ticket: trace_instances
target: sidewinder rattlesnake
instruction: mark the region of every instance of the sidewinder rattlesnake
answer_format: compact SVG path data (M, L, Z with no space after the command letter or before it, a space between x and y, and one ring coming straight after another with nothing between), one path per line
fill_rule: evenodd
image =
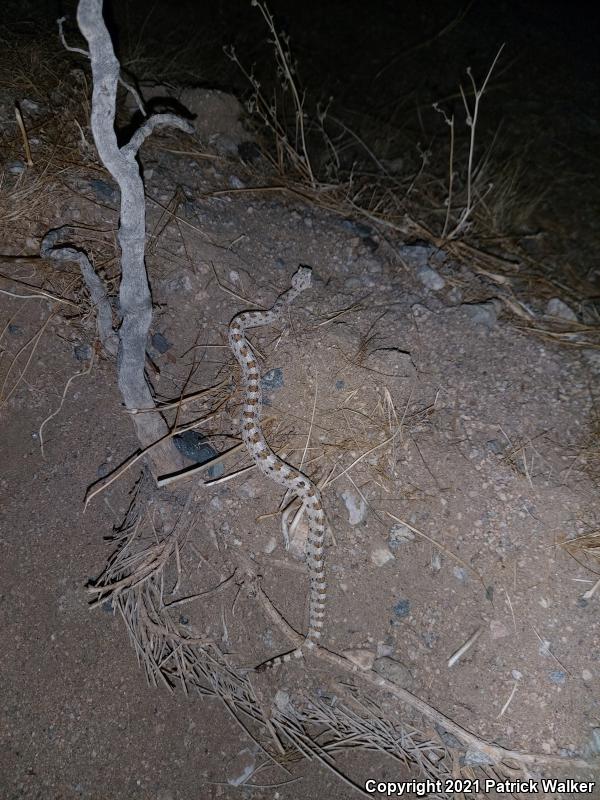
M265 311L243 312L234 317L229 326L229 345L241 367L244 398L242 417L242 439L250 455L262 473L271 480L291 491L299 498L306 513L308 522L307 560L310 578L309 621L308 631L303 645L295 650L267 661L257 667L258 672L273 668L292 659L304 656L304 649L315 648L321 636L326 596L326 586L323 561L324 553L325 519L320 492L314 483L304 474L279 458L269 446L262 432L260 419L262 402L261 380L257 362L245 335L247 329L270 324L279 319L284 311L299 294L311 286L312 269L301 265L292 278L291 288L282 294L271 308Z

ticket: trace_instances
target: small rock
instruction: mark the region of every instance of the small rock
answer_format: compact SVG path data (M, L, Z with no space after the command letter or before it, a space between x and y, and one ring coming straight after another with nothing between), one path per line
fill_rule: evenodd
M21 109L31 114L35 114L39 112L40 108L39 104L34 101L25 98L20 101L19 105L20 105Z
M401 618L408 616L410 612L410 601L407 599L401 599L395 603L392 609L395 616Z
M374 671L381 675L392 682L404 688L411 688L414 684L414 678L410 669L400 662L387 656L376 659L373 666Z
M74 355L77 360L81 362L89 361L92 356L92 347L88 344L84 344L80 345L76 345L73 349Z
M431 559L431 568L433 572L440 572L442 565L442 560L440 551L436 549L432 552Z
M517 681L522 679L523 675L519 670L513 669L511 672L512 677Z
M245 188L244 182L235 175L230 175L229 179L229 183L232 188L239 189ZM239 146L238 151L239 153Z
M343 650L342 655L354 663L362 670L368 670L372 669L375 659L375 654L369 650L361 648L356 648L352 649Z
M453 734L447 731L440 725L437 722L434 726L442 742L447 748L461 751L463 748L462 742Z
M227 769L227 782L233 786L239 786L249 779L255 769L256 762L255 755L249 748L243 748L229 763Z
M461 567L455 566L453 569L453 574L459 581L464 582L467 580L467 573L465 569Z
M337 379L335 385L335 389L339 391L339 390L343 390L345 387L345 381L341 379Z
M163 354L171 349L172 345L161 332L157 332L152 335L151 340L152 345L158 353Z
M277 545L277 541L275 536L271 536L264 547L263 551L265 554L269 554L273 552Z
M428 318L432 316L432 312L425 306L419 303L415 303L411 305L411 311L415 319L418 321L426 320Z
M563 320L577 322L577 315L568 305L558 298L552 298L547 302L545 313L549 316L558 318Z
M552 670L549 675L551 682L557 685L565 685L567 674L562 670Z
M274 368L266 373L262 378L261 383L262 388L266 391L271 391L282 388L284 385L283 371L279 368Z
M23 330L20 326L13 323L8 324L8 330L9 334L15 336L19 336L23 334Z
M489 329L495 327L497 323L497 311L495 303L492 300L485 303L475 304L463 304L462 307L469 318L477 325L481 325Z
M289 709L290 705L290 696L288 692L280 689L276 693L274 699L274 704L280 711L284 712Z
M402 523L396 523L390 528L389 541L389 545L392 550L395 551L408 542L414 541L415 535L412 530Z
M366 515L367 506L364 500L349 490L345 490L342 494L342 499L343 499L349 514L349 524L353 526L357 525L363 521Z
M465 754L464 759L460 759L465 765L470 766L489 765L494 763L492 758L483 752L476 750L468 750Z
M374 564L378 567L380 567L394 559L394 556L386 546L380 546L382 547L377 547L372 550L370 558L373 564Z
M393 656L394 649L393 645L383 642L379 642L377 646L377 658Z
M550 650L551 644L549 640L542 640L539 644L538 651L539 655L545 657L549 657L552 655Z
M509 631L503 623L497 620L490 620L490 634L492 639L494 640L503 638L509 635Z
M592 756L600 754L600 727L593 728L589 746L585 748L586 752L589 752Z
M417 271L417 276L421 282L425 287L434 291L439 291L445 287L446 283L443 277L435 270L428 266L423 266Z
M406 261L409 265L417 267L428 267L430 258L436 253L436 249L426 244L416 244L414 245L407 245L400 247L399 252L400 257Z
M185 457L196 463L201 464L208 461L217 455L217 451L208 443L205 436L197 431L190 430L174 436L173 440L176 447ZM214 478L221 476L224 472L224 465L220 463L209 468L207 473L209 477Z
M11 174L22 174L26 168L24 162L18 160L8 162L6 167Z

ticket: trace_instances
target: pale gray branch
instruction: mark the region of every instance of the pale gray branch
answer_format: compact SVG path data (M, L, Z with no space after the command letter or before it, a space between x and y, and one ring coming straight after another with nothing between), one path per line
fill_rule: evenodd
M87 255L81 249L66 245L56 244L61 236L69 237L71 232L67 225L48 232L42 241L40 247L40 255L44 258L60 261L73 262L78 264L85 283L96 311L98 335L101 343L106 353L113 356L117 354L118 344L118 339L113 327L112 308L104 286L100 278L95 271Z
M150 116L142 126L136 130L127 144L122 147L122 151L124 155L131 159L135 157L139 149L145 140L153 131L157 126L169 126L178 128L187 133L193 133L194 129L193 125L183 118L171 113L163 113Z
M155 407L152 393L145 374L145 355L147 338L152 318L152 303L144 259L146 227L144 186L137 161L118 147L114 124L120 67L102 13L102 0L79 0L77 15L79 27L88 44L93 80L91 127L96 147L102 163L118 184L121 194L120 220L118 238L121 250L121 277L119 300L122 322L119 333L118 384L127 409L150 409ZM146 447L166 437L168 429L162 415L156 414L134 414L133 419L141 445ZM174 471L182 466L182 460L169 438L153 449L152 468L155 475Z

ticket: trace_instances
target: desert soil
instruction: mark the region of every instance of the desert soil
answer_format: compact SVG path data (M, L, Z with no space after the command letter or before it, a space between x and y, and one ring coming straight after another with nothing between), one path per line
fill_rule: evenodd
M598 593L584 598L599 576L567 552L562 543L597 530L598 484L591 463L600 358L592 348L567 347L520 326L495 297L498 286L444 251L312 206L287 193L260 191L257 176L232 149L241 132L227 115L191 141L168 133L148 141L141 155L148 199L148 268L155 306L149 349L149 372L157 397L165 401L224 382L227 401L203 431L216 453L239 442L239 373L226 343L227 324L242 308L269 308L301 263L313 267L314 287L299 297L282 323L251 333L264 378L266 429L275 448L321 483L330 531L325 552L329 589L324 643L335 652L358 651L376 670L482 738L513 749L592 759L600 747L600 634L597 622ZM18 300L24 286L3 281L0 299L2 406L2 528L0 756L0 797L104 800L143 799L357 797L358 793L314 761L290 764L290 773L271 767L239 787L240 777L264 760L260 751L218 700L147 685L122 619L109 601L91 609L88 585L100 576L116 544L109 537L123 520L142 467L137 463L84 507L85 494L139 449L131 421L121 406L114 363L97 350L93 311L77 296L85 313L42 297ZM180 497L192 495L196 521L185 546L176 598L207 592L250 563L274 605L299 632L306 629L308 579L303 559L304 522L300 522L286 551L281 526L282 491L253 469L223 480L252 462L239 450L212 471L176 485ZM36 256L44 231L67 221L96 255L114 288L118 196L112 182L85 151L81 166L63 174L56 193L19 224L18 241L3 229L3 274L65 296L77 273L50 263L7 261L8 256ZM218 643L237 665L252 666L290 647L240 580L177 612L177 622ZM267 707L281 690L291 697L342 697L341 678L316 663L294 662L276 672L252 678ZM347 752L335 764L356 781L401 779L399 768L379 755ZM413 718L390 695L380 694L376 703L394 722ZM2 192L14 192L29 181L28 172L6 171ZM598 769L568 770L542 773L600 781ZM525 300L542 320L548 308L532 291ZM476 641L451 667L448 659L477 633ZM188 407L179 422L190 422L208 407Z

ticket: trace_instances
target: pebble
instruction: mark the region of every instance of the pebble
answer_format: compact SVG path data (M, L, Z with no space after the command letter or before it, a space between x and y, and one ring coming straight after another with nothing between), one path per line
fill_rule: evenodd
M481 325L486 328L490 329L496 326L497 322L497 313L496 304L492 301L479 304L463 304L461 307L474 324Z
M151 340L152 345L157 352L161 354L166 352L171 349L172 345L161 332L157 332L152 335Z
M266 391L271 391L282 388L284 384L283 372L281 368L275 368L265 373L261 381L262 388Z
M276 693L274 699L274 704L280 711L284 712L289 710L291 704L289 692L280 689Z
M12 174L22 174L26 169L25 165L22 161L18 160L19 161L14 161L8 162L7 167L8 171Z
M407 599L401 599L395 603L392 609L395 616L401 618L408 616L410 612L410 601Z
M455 566L453 569L453 574L459 581L464 582L467 580L467 573L465 569L461 567Z
M539 645L538 650L539 654L544 657L548 657L551 655L550 648L551 644L549 640L542 640Z
M446 283L443 277L435 270L428 266L423 266L417 271L417 276L423 285L430 290L439 291L445 287Z
M549 676L551 681L552 682L557 685L564 685L566 681L566 673L562 670L555 670L550 672Z
M73 351L75 357L78 361L82 362L89 361L92 355L92 347L88 344L83 344L74 346Z
M548 301L545 311L546 315L568 321L577 322L577 315L568 305L558 298L553 298Z
M372 669L375 659L375 654L369 650L361 648L354 648L352 649L347 649L342 652L342 655L346 658L351 661L362 670L368 670Z
M492 758L486 754L480 751L476 750L469 750L465 753L464 760L464 764L472 766L483 765L490 765L494 763Z
M249 748L245 748L239 751L233 759L229 762L227 769L227 782L233 786L239 786L249 779L255 769L256 760L255 755Z
M363 499L350 490L345 490L341 495L349 514L349 524L355 526L362 522L365 518L367 509L367 505Z
M185 457L196 463L201 464L208 461L217 455L217 451L208 443L205 436L197 431L190 430L174 436L173 440L176 447ZM207 473L209 477L214 478L220 477L224 472L224 467L221 462L209 468Z
M425 267L429 265L430 257L436 253L436 249L428 245L404 245L398 251L401 258L408 262L411 266L420 267Z
M415 535L412 530L402 523L396 523L390 528L389 541L389 545L392 551L398 550L400 546L415 540Z
M370 556L372 563L379 567L383 566L391 560L394 560L394 556L390 550L384 546L373 548Z

